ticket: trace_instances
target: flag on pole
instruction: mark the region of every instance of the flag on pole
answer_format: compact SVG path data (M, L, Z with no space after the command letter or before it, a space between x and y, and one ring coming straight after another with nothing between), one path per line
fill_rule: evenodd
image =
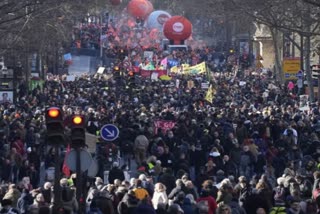
M207 65L206 66L206 73L207 79L210 83L211 79L211 72Z
M214 95L216 91L212 86L213 85L210 85L207 91L205 98L205 100L209 102L210 103L214 102L213 101Z
M71 151L70 144L68 144L65 156L63 165L62 170L64 174L68 177L71 175L70 169L69 168L66 164L66 158L70 152Z
M165 58L161 60L160 65L164 66L166 69L168 62L168 60L166 56Z

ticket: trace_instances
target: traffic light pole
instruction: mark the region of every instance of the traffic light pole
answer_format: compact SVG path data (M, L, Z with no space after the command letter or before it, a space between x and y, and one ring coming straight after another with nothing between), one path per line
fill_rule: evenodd
M76 176L77 174L76 181L76 198L79 205L79 214L82 214L84 210L83 203L84 205L84 199L81 199L82 195L82 186L83 188L82 181L81 164L81 158L80 154L81 150L80 147L77 147L76 150Z
M61 203L61 194L60 177L61 176L60 169L60 156L59 152L60 148L59 144L55 144L55 172L54 189L54 200L53 213L60 213L60 209L62 208Z

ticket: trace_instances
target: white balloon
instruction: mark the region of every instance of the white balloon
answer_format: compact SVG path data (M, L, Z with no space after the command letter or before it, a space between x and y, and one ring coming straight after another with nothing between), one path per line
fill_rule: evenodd
M169 19L171 18L171 16L168 12L160 10L159 10L152 12L149 16L146 23L147 28L151 29L155 28L161 31L165 22Z

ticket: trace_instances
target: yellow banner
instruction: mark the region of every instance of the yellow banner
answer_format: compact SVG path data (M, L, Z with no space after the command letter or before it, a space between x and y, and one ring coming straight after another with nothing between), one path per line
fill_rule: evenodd
M185 73L198 74L205 73L206 71L206 66L205 62L202 62L202 63L192 66L191 66L186 70L184 70Z
M206 66L205 62L202 62L202 63L192 66L191 66L188 64L183 64L180 66L175 66L170 69L171 72L174 73L191 74L198 74L205 73L206 71Z

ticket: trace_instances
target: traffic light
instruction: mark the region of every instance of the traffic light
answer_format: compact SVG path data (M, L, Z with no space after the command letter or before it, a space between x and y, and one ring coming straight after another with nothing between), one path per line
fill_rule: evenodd
M59 108L55 107L51 107L46 110L45 118L46 118L47 135L48 143L51 144L55 144L59 143L64 142L64 134L63 115L63 111Z
M119 72L120 71L120 67L118 66L114 66L113 71L115 72Z
M245 55L240 56L240 63L242 68L245 69L246 69L251 66L250 59L248 55L244 54Z
M73 148L77 147L81 147L85 146L85 121L84 116L80 115L73 115L71 121L71 145Z
M122 49L119 49L118 53L118 57L120 60L124 60L125 59L127 55L127 51L126 50L121 48Z
M136 78L134 72L130 71L129 73L128 71L128 78L129 76L128 81L128 87L131 88L135 88L136 86Z

